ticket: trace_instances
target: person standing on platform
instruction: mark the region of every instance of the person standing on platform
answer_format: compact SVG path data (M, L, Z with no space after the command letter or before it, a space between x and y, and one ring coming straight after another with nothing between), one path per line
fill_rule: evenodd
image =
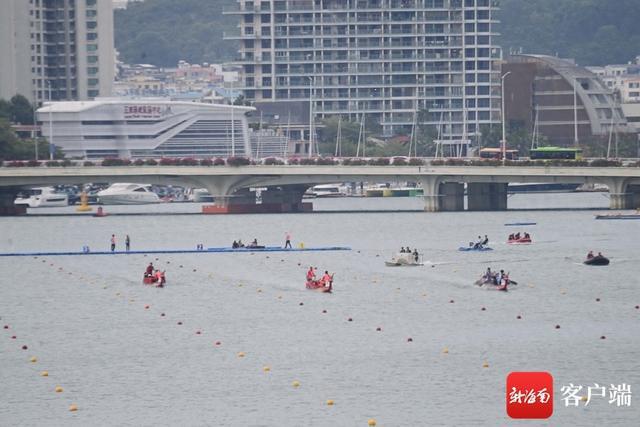
M113 252L115 251L116 243L116 239L114 234L112 234L111 239L111 252Z
M291 236L289 232L286 232L285 239L285 249L290 248L290 249L292 248L291 241Z
M127 233L125 240L126 253L130 251L130 237Z

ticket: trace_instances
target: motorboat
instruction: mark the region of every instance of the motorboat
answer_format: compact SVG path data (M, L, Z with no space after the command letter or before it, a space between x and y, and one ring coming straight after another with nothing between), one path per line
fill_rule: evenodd
M347 187L341 184L325 184L323 185L317 185L313 187L309 193L313 196L311 197L322 198L347 197Z
M195 188L190 190L187 196L188 201L196 203L213 203L214 199L207 189L203 188Z
M412 253L397 253L392 257L390 261L385 261L386 266L394 267L417 266L423 266L424 264L422 263L419 255L415 255Z
M100 203L107 205L115 205L119 204L124 205L153 204L161 201L158 195L152 191L152 186L147 184L121 183L115 183L106 189L99 192L97 194Z
M610 260L602 255L597 255L587 259L584 262L585 265L601 266L605 266L610 264Z
M68 206L69 202L68 195L63 192L58 192L52 187L37 187L30 190L25 191L15 199L14 204L17 205L26 205L31 208L46 207L57 207Z

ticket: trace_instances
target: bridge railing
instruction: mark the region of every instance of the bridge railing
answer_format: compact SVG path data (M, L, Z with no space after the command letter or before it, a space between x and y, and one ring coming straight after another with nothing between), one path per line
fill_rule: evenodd
M0 167L9 168L70 167L92 167L101 166L110 167L119 166L123 167L134 166L140 167L149 166L219 167L260 166L344 166L428 166L432 167L445 166L472 166L495 167L503 166L502 160L492 159L468 158L453 158L443 159L407 157L344 158L322 157L309 158L305 157L251 159L243 157L202 159L188 158L132 159L110 158L99 160L77 160L69 159L44 161L26 160L0 160ZM520 160L507 160L504 165L511 167L529 167L533 166L544 167L550 166L573 167L640 167L640 159L601 159L567 160L560 159L548 160L534 160L522 159Z

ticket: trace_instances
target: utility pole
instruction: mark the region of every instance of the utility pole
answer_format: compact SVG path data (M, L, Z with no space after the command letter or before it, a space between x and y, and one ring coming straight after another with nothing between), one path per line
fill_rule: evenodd
M313 151L313 133L314 129L313 122L314 117L313 112L313 77L307 76L309 80L309 138L309 146L308 157L311 158Z
M577 105L577 87L578 83L577 78L574 77L574 143L575 147L579 147L578 126Z
M233 100L233 85L234 81L232 79L231 84L231 92L230 94L232 99L231 108L232 106L231 115L231 120L232 122L231 126L232 130L231 139L231 156L235 158L235 100Z
M48 91L49 105L49 146L50 144L49 151L49 155L51 161L54 157L55 148L53 136L53 119L52 112L53 108L52 99L52 94L51 81L47 80Z
M510 71L506 73L501 77L502 109L502 160L504 166L506 163L506 125L505 102L505 78L513 72Z

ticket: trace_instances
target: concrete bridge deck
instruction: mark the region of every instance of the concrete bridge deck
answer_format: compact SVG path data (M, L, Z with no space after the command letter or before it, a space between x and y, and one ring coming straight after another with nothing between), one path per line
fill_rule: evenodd
M455 211L464 209L464 184L467 184L469 210L504 210L507 206L507 183L554 183L606 185L609 189L612 210L640 207L640 167L613 167L465 166L272 166L261 165L234 167L166 166L70 167L0 168L0 206L8 206L9 199L21 188L31 186L65 184L79 184L93 182L132 182L179 185L188 187L207 188L214 197L216 206L224 211L231 205L252 203L248 188L267 187L267 191L263 193L262 204L281 203L300 206L304 190L314 185L349 181L377 183L393 181L418 182L424 190L425 211Z

